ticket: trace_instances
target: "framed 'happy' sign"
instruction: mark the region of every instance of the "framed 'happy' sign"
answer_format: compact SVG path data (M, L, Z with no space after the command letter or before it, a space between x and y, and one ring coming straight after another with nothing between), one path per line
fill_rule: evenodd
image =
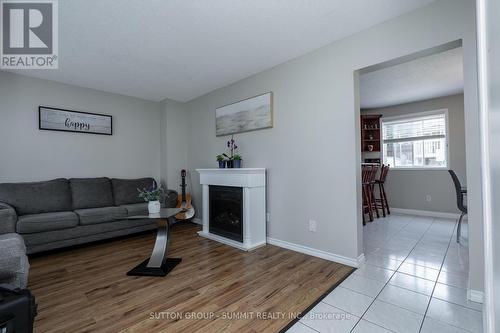
M42 130L58 131L95 134L108 135L113 135L112 116L99 114L75 111L49 107L39 106L39 129Z

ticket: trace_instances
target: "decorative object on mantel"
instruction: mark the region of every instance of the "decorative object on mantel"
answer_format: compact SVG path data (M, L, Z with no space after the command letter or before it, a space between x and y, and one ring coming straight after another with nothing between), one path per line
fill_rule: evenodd
M200 182L202 186L203 208L202 212L203 230L197 233L201 236L244 250L249 251L266 244L266 169L262 168L221 169L215 168L213 169L197 169L200 175Z
M269 92L264 94L253 97L221 107L216 109L216 135L221 136L262 129L273 127L273 92Z
M229 148L229 155L225 153L222 154L223 157L226 157L227 159L225 162L227 168L241 168L242 156L236 153L238 147L236 144L233 136L231 136L231 138L227 143L227 148ZM219 156L222 156L220 155L218 155L217 158L219 162L219 168L224 168L223 166L221 167L221 163L219 160Z
M99 114L76 111L55 108L42 106L39 106L39 129L44 130L70 132L108 135L112 135L113 131L112 120L112 116Z
M238 154L235 154L233 157L233 168L241 168L242 157Z
M149 214L157 214L159 213L161 208L160 199L163 193L164 192L162 187L156 187L155 183L153 183L151 187L147 189L143 188L144 189L137 189L139 193L139 197L143 198L147 203L148 201L148 208Z
M219 167L220 168L222 169L226 167L226 161L223 155L220 154L216 156L216 157Z

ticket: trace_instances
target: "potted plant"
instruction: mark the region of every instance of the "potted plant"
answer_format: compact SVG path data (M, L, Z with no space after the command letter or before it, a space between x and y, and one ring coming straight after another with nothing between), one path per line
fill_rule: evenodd
M219 168L225 168L226 166L226 162L224 156L221 154L220 154L216 156L216 160L218 161Z
M226 164L228 169L229 168L234 168L235 162L235 156L238 156L240 162L236 162L240 168L241 163L241 156L235 153L237 152L238 147L235 142L235 141L232 135L230 140L227 142L227 146L229 149L229 155L225 153L223 154L227 159Z
M236 153L233 157L233 167L236 168L241 168L241 165L242 159L241 155L237 154Z
M143 198L147 203L148 201L148 208L149 214L156 214L160 212L161 206L160 199L163 193L163 189L161 187L157 187L154 183L150 188L137 189L139 193L139 197Z

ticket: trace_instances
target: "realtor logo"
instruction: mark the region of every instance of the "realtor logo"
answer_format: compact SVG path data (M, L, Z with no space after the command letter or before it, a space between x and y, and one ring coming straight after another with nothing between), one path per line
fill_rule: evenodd
M2 22L1 27L1 41L0 68L5 69L58 69L58 17L57 4L56 0L25 1L15 0L0 0L0 15Z

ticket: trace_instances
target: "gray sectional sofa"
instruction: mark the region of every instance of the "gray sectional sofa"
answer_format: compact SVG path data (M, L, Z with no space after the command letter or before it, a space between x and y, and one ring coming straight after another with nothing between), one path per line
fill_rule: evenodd
M157 183L152 178L132 179L133 180L102 178L91 178L55 179L50 181L27 183L8 183L0 184L0 234L19 234L24 241L27 253L29 254L116 237L154 229L156 225L154 220L147 219L129 220L127 216L143 214L148 214L147 204L139 198L137 188L147 188ZM166 194L165 203L167 207L174 207L177 195L175 191L168 190Z
M26 288L28 280L29 264L26 254L26 248L22 237L15 233L5 233L0 235L0 285L5 284L19 288Z

